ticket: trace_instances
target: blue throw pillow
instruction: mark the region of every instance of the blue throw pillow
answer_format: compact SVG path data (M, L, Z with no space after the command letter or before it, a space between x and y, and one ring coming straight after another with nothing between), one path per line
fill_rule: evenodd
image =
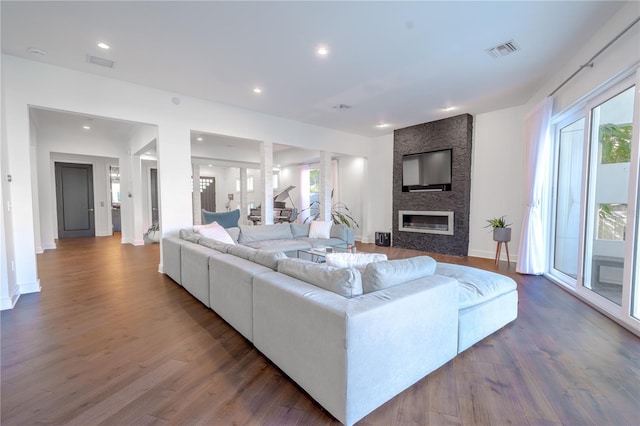
M229 212L210 212L202 209L202 216L204 224L208 224L214 222L214 221L224 228L228 228L237 227L240 216L240 211L239 209Z

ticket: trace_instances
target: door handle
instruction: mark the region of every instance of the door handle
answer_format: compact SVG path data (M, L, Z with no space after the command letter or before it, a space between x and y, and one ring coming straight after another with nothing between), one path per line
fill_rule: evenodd
M90 212L94 212L94 209L93 208L89 208L88 211Z

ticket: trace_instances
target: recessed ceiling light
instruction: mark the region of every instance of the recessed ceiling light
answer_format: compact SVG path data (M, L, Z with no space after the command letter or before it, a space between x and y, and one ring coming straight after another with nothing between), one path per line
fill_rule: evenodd
M329 51L327 47L323 46L319 47L316 51L318 55L324 56L328 55Z
M253 90L254 93L258 94L262 93L262 89L258 87L255 87Z
M98 43L98 47L99 47L106 50L110 49L110 46L107 44L103 42L99 42L101 43Z
M456 107L450 106L448 107L444 107L440 109L445 112L451 111L455 109L456 109Z
M84 125L81 127L85 130L90 130L91 128L92 127L88 125Z
M197 137L196 140L199 141L203 141L203 138L201 137Z
M381 128L385 128L389 126L389 124L387 123L380 123L376 125L376 127Z

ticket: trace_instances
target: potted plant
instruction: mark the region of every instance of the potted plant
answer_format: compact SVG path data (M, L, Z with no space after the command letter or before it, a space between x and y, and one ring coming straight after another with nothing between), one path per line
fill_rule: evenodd
M159 226L158 222L154 222L148 229L145 235L149 241L156 243L158 243L161 235Z
M343 224L350 228L359 228L358 222L352 217L352 213L345 203L341 202L338 202L331 205L331 218L334 224ZM320 206L320 201L313 201L308 208L301 211L301 213L308 210L311 210ZM320 214L319 212L307 217L304 221L306 224L306 222L319 219L318 218ZM331 200L333 200L334 191L332 189L331 194Z
M505 220L504 214L502 217L485 220L489 223L485 227L489 228L489 227L493 228L493 240L497 242L509 242L511 239L511 228L508 227L512 224L507 224Z

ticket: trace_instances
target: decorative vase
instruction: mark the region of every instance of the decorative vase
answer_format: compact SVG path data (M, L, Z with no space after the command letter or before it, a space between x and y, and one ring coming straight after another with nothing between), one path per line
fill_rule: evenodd
M493 231L493 240L497 242L509 242L511 239L511 228L504 227L502 228L494 228Z

